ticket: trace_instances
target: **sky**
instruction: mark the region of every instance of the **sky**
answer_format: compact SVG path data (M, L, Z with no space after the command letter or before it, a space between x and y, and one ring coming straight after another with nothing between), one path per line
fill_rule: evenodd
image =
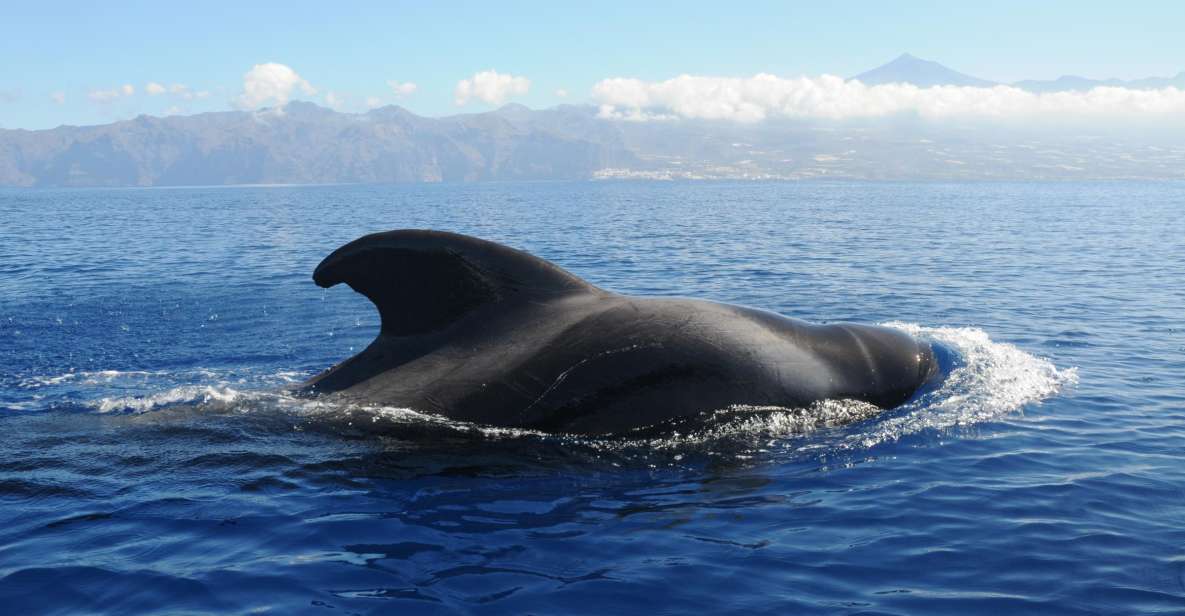
M817 80L795 86L795 77L852 76L908 52L975 76L1002 82L1076 74L1094 78L1172 76L1185 69L1185 3L1177 2L877 2L809 3L773 2L382 2L203 2L185 6L168 2L35 2L0 0L0 127L33 129L105 123L137 116L256 108L304 99L344 111L359 112L378 105L398 104L426 117L484 111L512 101L536 108L564 103L613 105L614 112L641 117L638 105L694 108L711 116L719 102L699 100L724 86L761 91L726 102L723 113L743 119L784 109L804 86L833 98L869 95ZM1158 99L1106 102L1144 108L1185 103ZM1001 108L1047 106L1050 101L1004 101ZM911 104L917 93L895 93L893 105ZM950 108L946 99L915 104ZM1073 100L1058 105L1103 104ZM769 86L782 98L770 100Z

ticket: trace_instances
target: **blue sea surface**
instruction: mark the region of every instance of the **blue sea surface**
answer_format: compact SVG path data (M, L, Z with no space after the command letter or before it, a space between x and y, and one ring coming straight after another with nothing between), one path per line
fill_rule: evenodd
M1185 183L622 183L618 182L0 191L0 611L11 614L144 613L367 613L1185 614ZM719 415L698 429L642 440L552 436L450 422L404 409L345 405L294 397L287 388L364 348L379 330L375 308L347 288L320 289L310 281L314 266L334 248L363 234L395 228L431 228L467 233L531 251L602 287L625 293L692 296L750 305L813 321L886 323L936 343L947 352L943 383L900 408L845 425L852 408L839 400L807 409L758 409Z

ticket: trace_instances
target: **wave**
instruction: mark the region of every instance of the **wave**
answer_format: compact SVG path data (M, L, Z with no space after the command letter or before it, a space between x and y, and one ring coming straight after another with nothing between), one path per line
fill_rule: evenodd
M215 404L230 405L245 399L249 396L258 396L258 393L240 391L224 386L183 386L146 396L129 396L100 398L92 403L98 412L105 413L120 411L146 412L159 408L180 404L199 405L210 405Z
M941 430L996 420L1053 396L1078 382L1077 368L1058 369L1051 361L1030 354L1011 344L992 341L987 333L978 328L928 327L899 322L882 323L932 343L938 351L949 350L948 356L939 360L947 362L945 379L936 388L922 392L911 401L889 413L863 434L851 438L863 448L926 430Z
M411 440L423 439L427 433L463 439L490 441L529 439L601 451L634 449L679 454L694 451L744 458L780 448L838 450L864 449L929 430L941 431L999 419L1042 401L1078 381L1076 369L1061 369L1010 344L993 341L985 331L975 328L926 327L909 323L883 323L933 344L945 377L902 406L886 411L855 400L828 400L803 408L735 406L664 426L661 433L620 438L604 438L552 435L530 430L477 425L403 408L342 402L330 396L309 398L283 387L308 377L304 372L284 371L264 373L203 368L171 373L167 372L98 370L24 379L30 389L81 384L120 392L84 401L84 407L100 413L144 414L181 408L187 412L277 414L297 429ZM127 393L125 387L132 383L142 387L164 381L176 384L150 393ZM810 441L801 437L825 435Z
M160 370L154 371L132 370L69 370L65 373L53 375L30 375L17 380L16 387L28 390L68 384L85 385L107 385L130 384L157 379L169 381L187 380L195 378L204 379L225 379L234 376L234 371L198 367L181 371L170 371ZM279 371L260 375L252 372L250 376L257 378L261 376L267 380L283 383L292 383L302 381L310 375L295 371ZM243 383L248 376L241 374L238 378Z
M1059 369L1049 361L1030 354L1010 344L993 341L986 332L977 328L928 327L902 322L881 323L931 343L941 366L942 378L921 391L903 405L887 411L858 400L826 400L803 408L763 407L739 405L714 412L696 422L690 431L675 431L666 436L632 441L631 445L650 450L665 451L695 449L742 458L787 447L795 451L819 449L827 451L865 449L927 431L945 431L1000 419L1046 399L1079 381L1076 368ZM826 431L826 437L804 442L804 438Z

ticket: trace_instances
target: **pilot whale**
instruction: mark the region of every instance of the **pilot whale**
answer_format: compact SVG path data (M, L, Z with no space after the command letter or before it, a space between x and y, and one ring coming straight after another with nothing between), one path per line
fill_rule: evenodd
M895 329L857 324L813 324L758 309L694 299L633 297L601 289L549 262L510 247L459 234L425 230L398 230L367 235L336 249L317 266L312 279L325 289L343 282L372 301L381 315L381 331L365 350L303 383L303 391L317 395L335 392L346 400L401 407L479 424L583 435L616 435L642 430L740 404L800 408L825 399L856 399L887 409L905 402L938 371L931 346Z

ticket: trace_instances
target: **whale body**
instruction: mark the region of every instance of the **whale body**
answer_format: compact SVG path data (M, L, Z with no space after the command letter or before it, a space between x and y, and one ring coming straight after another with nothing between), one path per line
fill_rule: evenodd
M381 313L381 332L365 350L305 382L302 389L319 395L333 392L347 400L406 408L468 422L568 434L607 435L628 433L738 405L800 408L827 399L856 399L884 409L902 404L937 373L932 347L896 329L856 324L817 325L757 309L695 299L634 297L603 290L544 260L506 246L459 234L421 230L398 230L364 236L337 249L320 263L312 278L323 288L345 283L371 300Z

